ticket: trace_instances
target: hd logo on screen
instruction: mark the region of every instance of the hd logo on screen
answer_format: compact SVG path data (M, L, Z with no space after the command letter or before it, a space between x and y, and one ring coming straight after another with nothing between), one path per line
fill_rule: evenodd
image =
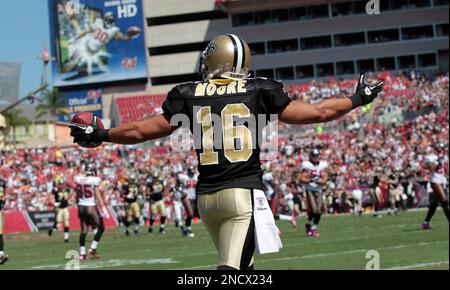
M56 62L52 63L53 86L58 87L73 86L121 81L136 79L147 79L147 68L142 5L141 0L116 0L112 1L98 0L50 0L50 25L52 45L52 53L56 58Z

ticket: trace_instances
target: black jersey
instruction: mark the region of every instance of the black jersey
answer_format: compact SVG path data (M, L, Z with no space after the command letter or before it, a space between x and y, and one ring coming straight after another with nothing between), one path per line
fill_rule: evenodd
M151 191L150 200L156 202L162 200L164 196L164 187L162 183L160 182L158 182L150 185Z
M139 194L139 188L137 184L124 184L122 188L122 195L126 203L132 203L136 202Z
M3 199L5 195L6 187L6 182L2 179L0 179L0 210L2 209L3 205Z
M262 131L270 119L272 115L276 115L292 101L282 83L269 79L257 78L231 82L232 83L221 85L216 82L193 82L179 85L171 90L163 106L164 114L171 119L172 125L181 126L180 121L188 118L190 130L194 136L194 142L197 153L199 168L199 175L197 187L198 195L230 188L263 189L260 166L260 146L262 142Z
M69 191L65 190L61 190L53 189L52 193L54 196L56 204L57 202L58 204L58 208L63 209L68 207L69 203L70 194Z

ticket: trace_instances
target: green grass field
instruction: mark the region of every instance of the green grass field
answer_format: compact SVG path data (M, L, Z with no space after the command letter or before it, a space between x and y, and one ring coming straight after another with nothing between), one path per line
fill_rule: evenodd
M302 223L305 219L299 220L299 226L295 230L286 222L279 222L284 247L281 253L256 256L256 269L364 269L368 260L365 255L369 249L379 251L381 269L449 269L449 224L440 209L432 221L433 230L423 231L420 227L425 211L401 213L398 217L385 215L381 218L375 218L371 216L356 217L352 216L327 216L322 219L320 230L322 235L320 238L310 238L305 236ZM81 269L215 269L217 258L216 252L209 237L201 224L194 226L195 238L182 237L180 231L171 225L168 226L168 234L164 236L158 234L148 235L145 229L141 235L125 238L122 229L109 230L105 235L99 247L99 251L102 255L102 260L92 260L81 263ZM43 233L24 235L7 235L6 250L11 260L0 269L65 269L67 261L65 257L68 250L78 250L78 232L72 232L70 244L62 244L62 233L57 233L51 239ZM87 238L92 239L92 234Z

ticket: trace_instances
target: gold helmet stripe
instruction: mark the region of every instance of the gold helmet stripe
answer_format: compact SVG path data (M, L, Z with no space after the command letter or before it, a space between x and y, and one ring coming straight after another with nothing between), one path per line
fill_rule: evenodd
M229 35L232 39L235 50L235 60L234 65L235 71L236 73L240 73L244 64L243 60L244 54L244 50L243 48L244 46L242 42L237 36L233 34L229 34ZM236 59L237 57L237 61Z

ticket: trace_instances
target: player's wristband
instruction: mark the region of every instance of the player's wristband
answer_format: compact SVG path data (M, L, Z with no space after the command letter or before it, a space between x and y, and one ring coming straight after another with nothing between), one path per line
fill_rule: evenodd
M106 207L102 207L102 213L103 217L106 217L104 218L109 219L110 216L108 211Z
M98 129L96 130L95 139L97 139L93 141L97 142L110 142L109 133L110 130L108 129Z
M352 104L352 109L355 109L361 106L365 105L365 104L361 96L357 93L353 95L349 98L351 100Z

